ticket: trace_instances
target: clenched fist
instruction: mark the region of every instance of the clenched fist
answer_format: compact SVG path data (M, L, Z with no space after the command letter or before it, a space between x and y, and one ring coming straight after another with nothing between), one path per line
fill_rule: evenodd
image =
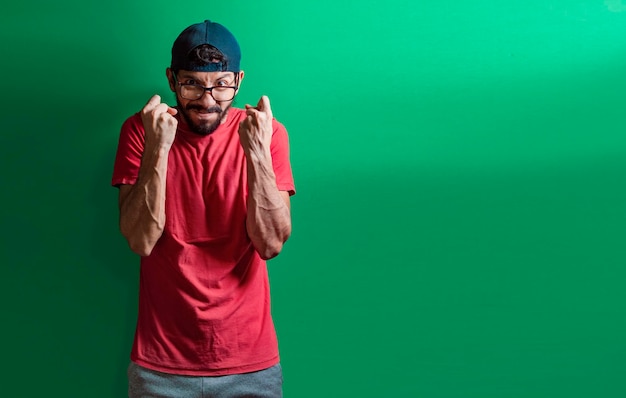
M173 116L177 114L177 110L161 102L161 97L158 95L154 95L143 108L141 112L141 116L145 132L146 147L155 147L163 145L169 150L175 138L178 120Z
M240 122L238 131L241 144L245 152L261 150L269 150L271 142L273 129L272 123L273 117L268 96L262 96L259 101L256 107L249 105L245 105L247 117Z

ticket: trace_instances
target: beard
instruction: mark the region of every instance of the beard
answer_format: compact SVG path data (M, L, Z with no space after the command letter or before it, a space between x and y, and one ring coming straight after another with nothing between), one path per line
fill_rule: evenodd
M216 105L208 108L201 107L200 105L194 104L188 104L184 108L177 97L176 99L179 111L185 120L191 131L196 134L205 136L212 133L220 126L232 104L232 102L224 109ZM217 114L218 118L213 122L195 123L188 112L193 110L204 111L204 112Z

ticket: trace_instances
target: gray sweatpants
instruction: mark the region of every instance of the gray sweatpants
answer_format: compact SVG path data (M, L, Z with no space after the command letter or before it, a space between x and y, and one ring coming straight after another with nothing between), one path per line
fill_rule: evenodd
M129 392L129 398L273 398L282 398L282 386L283 382L282 371L280 364L261 371L234 375L206 377L200 376L185 376L163 373L147 369L131 362L128 368Z

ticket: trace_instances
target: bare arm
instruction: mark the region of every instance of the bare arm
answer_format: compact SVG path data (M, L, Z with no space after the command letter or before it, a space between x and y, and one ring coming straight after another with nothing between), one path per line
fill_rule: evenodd
M142 110L142 119L145 130L145 146L142 158L137 181L134 185L121 185L119 193L120 229L133 251L142 256L149 255L162 233L165 223L165 196L168 154L176 132L177 121L173 116L178 111L160 102L160 96L153 96Z
M289 196L287 192L278 190L273 169L270 149L272 134L272 114L268 98L263 96L256 107L246 106L248 117L241 122L239 132L242 145L246 154L247 164L248 193L246 226L248 234L256 250L263 259L270 259L279 254L285 242L291 234L291 221Z

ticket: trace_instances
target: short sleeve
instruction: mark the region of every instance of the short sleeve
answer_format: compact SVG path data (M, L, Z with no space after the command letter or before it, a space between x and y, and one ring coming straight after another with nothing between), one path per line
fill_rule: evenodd
M290 162L290 152L288 135L284 126L279 122L275 120L273 122L273 133L271 147L271 152L273 168L275 173L277 186L280 191L287 191L291 197L295 192L295 185Z
M145 138L143 126L140 114L137 113L127 119L123 124L121 128L111 184L114 186L118 186L126 184L135 184L137 180L139 169L144 148Z

